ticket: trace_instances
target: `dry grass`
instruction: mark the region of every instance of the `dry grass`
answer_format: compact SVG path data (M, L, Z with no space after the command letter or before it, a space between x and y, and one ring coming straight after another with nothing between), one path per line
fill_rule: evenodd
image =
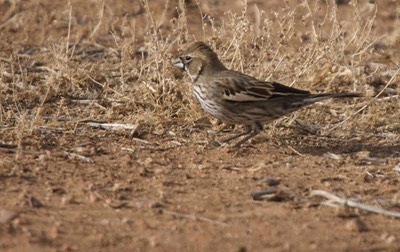
M169 65L171 58L180 46L195 39L208 41L218 53L227 66L267 80L278 80L283 83L318 92L339 92L352 91L365 93L367 98L341 102L327 102L295 114L275 124L290 126L297 118L317 127L321 134L345 137L380 137L385 141L398 141L400 129L398 103L399 61L397 49L400 43L399 31L381 33L372 30L377 13L377 5L353 1L341 14L335 1L312 1L304 0L299 4L288 3L278 11L264 12L255 4L243 3L242 13L226 12L221 18L206 14L207 5L194 2L185 5L185 1L178 1L177 6L167 1L157 14L153 9L155 5L147 1L131 9L131 13L119 15L124 6L115 5L116 11L103 0L99 4L87 3L84 7L98 10L91 17L74 11L74 1L69 1L67 5L58 6L49 14L38 4L27 4L37 12L26 10L24 15L8 15L3 18L1 30L11 33L16 29L24 29L34 22L36 13L41 13L43 17L39 22L44 29L26 32L33 40L20 37L3 42L1 46L7 50L1 51L1 98L0 117L2 141L20 146L30 146L35 137L44 138L43 133L59 130L76 132L84 120L100 120L141 125L135 136L145 139L152 135L189 137L192 141L205 137L203 133L193 129L193 122L204 116L192 98L187 79ZM15 14L24 9L23 3L10 1L9 12ZM268 132L283 135L289 131L283 129ZM394 9L400 7L393 2Z
M369 0L205 1L192 0L92 1L0 0L0 250L61 251L69 250L156 251L282 251L348 251L361 250L399 251L399 227L397 219L350 209L348 202L336 212L321 206L324 199L310 196L320 189L352 202L398 212L400 207L399 181L400 131L399 92L400 70L400 5L398 0L380 0L373 4ZM226 66L261 78L317 92L362 92L366 98L320 102L275 122L241 149L206 145L207 140L218 139L232 128L206 116L192 96L188 78L170 63L180 47L194 40L207 41L218 53ZM99 129L102 122L126 124L128 129L117 131ZM251 198L252 193L275 192L260 199Z

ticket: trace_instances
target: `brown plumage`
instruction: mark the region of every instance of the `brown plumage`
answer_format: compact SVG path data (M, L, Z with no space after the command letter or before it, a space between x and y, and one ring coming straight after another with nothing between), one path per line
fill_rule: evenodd
M270 82L262 81L248 75L235 71L227 69L220 61L216 53L206 44L202 42L194 42L185 49L180 56L174 59L172 63L177 67L184 69L186 71L193 83L193 92L203 109L215 117L227 123L244 125L244 131L222 141L227 142L240 137L245 136L243 139L236 143L237 147L256 135L263 129L262 125L286 115L307 105L323 100L331 98L360 97L360 93L339 93L311 94L310 92L290 87L274 82Z

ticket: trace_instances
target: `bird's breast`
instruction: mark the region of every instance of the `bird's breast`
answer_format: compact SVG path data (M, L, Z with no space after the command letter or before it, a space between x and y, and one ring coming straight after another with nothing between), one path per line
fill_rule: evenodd
M202 83L194 83L193 86L193 93L199 103L204 111L223 121L231 121L227 116L224 110L224 106L220 103L220 98L218 98L212 90L209 89L212 87L207 87L206 85L202 85Z

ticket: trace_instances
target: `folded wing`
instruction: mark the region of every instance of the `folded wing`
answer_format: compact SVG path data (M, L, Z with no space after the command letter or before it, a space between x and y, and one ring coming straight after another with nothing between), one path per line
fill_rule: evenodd
M294 96L298 95L300 96L309 95L310 93L306 91L290 87L274 82L267 82L258 80L250 76L234 71L223 71L214 76L214 84L219 86L223 93L222 98L228 101L240 102L259 101L263 101L282 97L287 96Z

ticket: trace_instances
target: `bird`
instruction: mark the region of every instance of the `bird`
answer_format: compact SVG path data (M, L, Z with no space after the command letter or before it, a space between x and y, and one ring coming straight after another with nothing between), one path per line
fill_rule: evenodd
M262 131L264 125L308 105L330 98L340 98L361 97L363 94L350 92L344 93L323 93L313 94L308 91L295 88L284 85L277 82L263 81L246 74L226 68L209 45L201 41L196 41L188 45L176 58L172 59L172 65L182 69L187 73L192 83L192 91L195 97L204 111L210 114L214 117L228 124L242 124L244 130L222 140L223 144L242 137L244 137L233 146L239 147Z

